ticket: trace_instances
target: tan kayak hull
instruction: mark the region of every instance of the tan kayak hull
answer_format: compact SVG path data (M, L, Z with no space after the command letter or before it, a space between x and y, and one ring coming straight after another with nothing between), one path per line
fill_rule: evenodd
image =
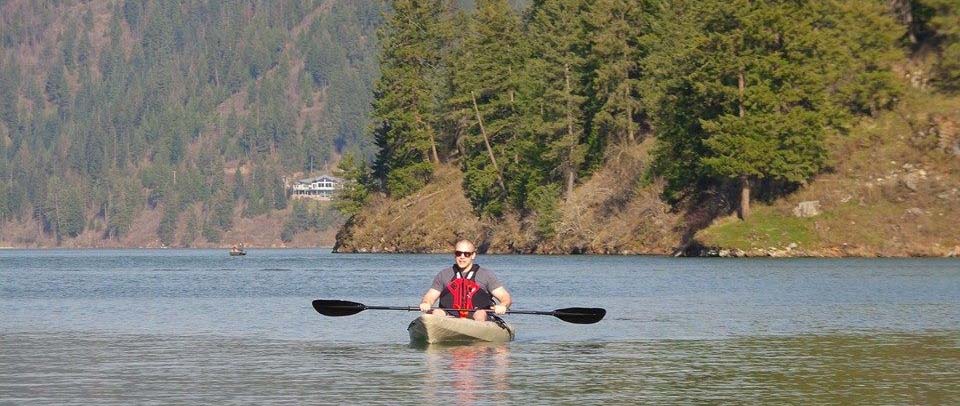
M505 342L513 340L515 333L514 328L504 323L502 325L491 321L481 322L470 319L425 314L414 320L407 328L412 342L438 343L473 342L479 341L488 342Z

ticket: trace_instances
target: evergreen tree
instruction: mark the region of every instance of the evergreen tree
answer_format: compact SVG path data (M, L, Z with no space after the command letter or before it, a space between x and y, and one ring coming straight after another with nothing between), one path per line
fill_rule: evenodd
M84 213L84 200L79 188L68 186L67 190L62 192L62 222L59 231L59 235L66 236L72 238L76 237L84 231L86 221Z
M478 3L477 10L468 23L451 72L453 80L453 96L448 102L453 109L452 120L464 127L461 131L466 133L461 142L463 153L464 189L477 213L498 216L505 210L509 193L504 173L510 173L510 168L527 164L516 159L521 116L518 104L519 77L524 62L521 47L522 36L519 18L505 0L490 0Z
M67 106L71 103L70 94L70 90L67 83L63 64L55 64L50 70L44 83L44 90L48 101L57 106L59 114L63 115L67 113Z
M960 4L955 0L916 0L912 3L919 3L914 6L924 11L922 21L932 33L938 46L940 55L934 68L935 82L941 87L950 91L960 91Z
M19 125L17 106L17 101L19 86L19 71L14 59L10 58L0 58L0 125L5 125L8 131L15 131Z
M595 137L604 142L636 142L641 128L647 120L641 96L644 76L642 61L646 56L652 36L650 26L655 7L652 1L618 0L597 0L585 17L590 34L591 50L589 57L592 68L592 92L597 111L593 119Z
M302 199L294 201L292 210L290 216L284 225L281 232L281 240L285 242L291 242L293 238L298 232L302 231L310 224L309 211L306 204Z
M185 233L181 239L181 246L190 248L198 236L200 229L199 220L195 211L189 210L187 213Z
M163 208L161 218L158 229L157 234L162 244L168 247L172 246L175 242L177 222L180 213L179 200L175 197L165 202Z
M140 184L136 178L123 178L120 174L115 174L112 178L113 185L112 190L111 203L108 207L107 214L107 223L106 236L109 238L118 238L126 234L130 229L136 216L143 204L143 199Z
M67 25L62 34L62 37L60 41L61 45L61 57L67 70L72 70L75 66L75 56L74 52L76 47L77 31L75 20L70 20Z
M449 33L447 3L442 0L415 1L411 0L395 0L393 4L393 13L378 33L382 51L380 59L381 78L376 87L372 116L374 123L374 139L380 150L375 165L375 173L385 191L395 196L400 197L413 193L431 179L434 163L439 162L438 144L440 103L444 91L437 87L443 84L444 62L443 53Z
M244 182L244 176L240 168L240 165L238 165L234 172L233 182L234 180L233 189L233 199L238 200L246 195L246 188Z
M584 28L583 13L585 5L583 0L534 1L528 26L528 40L533 46L531 58L527 60L526 76L530 84L529 93L530 102L526 117L530 133L540 150L536 154L545 159L545 170L551 182L557 181L563 184L563 192L566 197L571 193L579 171L586 158L584 105L586 101L585 75L587 71L585 55L588 49L588 41Z
M334 198L334 207L345 216L350 217L360 212L367 201L369 197L369 192L368 185L370 181L367 167L362 161L358 160L354 152L346 152L338 165L335 175L343 180L342 188Z
M650 64L664 81L658 128L657 171L669 180L668 192L680 197L685 191L735 181L740 187L740 216L748 217L752 187L761 183L801 184L824 168L827 156L823 138L827 131L840 127L842 98L834 93L846 76L839 74L854 65L851 58L838 58L842 49L857 48L843 31L853 28L837 22L871 21L845 14L850 10L830 0L800 5L790 2L700 1L680 4L663 38L678 37L658 49L660 53L651 57Z

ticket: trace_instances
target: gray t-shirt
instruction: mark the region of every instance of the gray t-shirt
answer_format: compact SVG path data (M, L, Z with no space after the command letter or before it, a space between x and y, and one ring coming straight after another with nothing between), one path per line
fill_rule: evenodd
M502 287L503 285L492 271L482 267L479 267L474 276L475 281L479 286L492 294L493 290ZM453 279L455 274L452 266L440 271L436 276L431 287L433 289L442 292L446 285ZM465 278L467 273L460 272Z

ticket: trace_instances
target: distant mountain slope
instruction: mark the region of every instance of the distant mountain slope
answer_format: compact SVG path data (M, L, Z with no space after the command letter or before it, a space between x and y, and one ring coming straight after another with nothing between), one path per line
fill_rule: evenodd
M0 245L29 246L202 246L227 244L227 240L251 239L278 246L285 215L292 213L282 184L299 176L331 170L342 151L355 150L361 155L373 153L364 133L377 68L375 32L383 9L381 1L299 0L229 2L140 0L100 1L9 0L0 3L0 229ZM235 236L235 227L262 216L279 218L274 226L256 228ZM300 242L307 245L333 242L328 236L324 241ZM339 222L315 226L335 229ZM317 213L330 211L327 206L317 206Z

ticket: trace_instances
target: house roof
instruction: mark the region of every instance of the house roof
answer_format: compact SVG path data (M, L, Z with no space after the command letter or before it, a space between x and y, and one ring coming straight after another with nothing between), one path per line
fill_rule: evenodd
M311 178L307 178L299 180L298 183L303 184L308 184L316 182L326 181L327 182L341 183L344 181L340 178L328 175L322 175L320 176Z

